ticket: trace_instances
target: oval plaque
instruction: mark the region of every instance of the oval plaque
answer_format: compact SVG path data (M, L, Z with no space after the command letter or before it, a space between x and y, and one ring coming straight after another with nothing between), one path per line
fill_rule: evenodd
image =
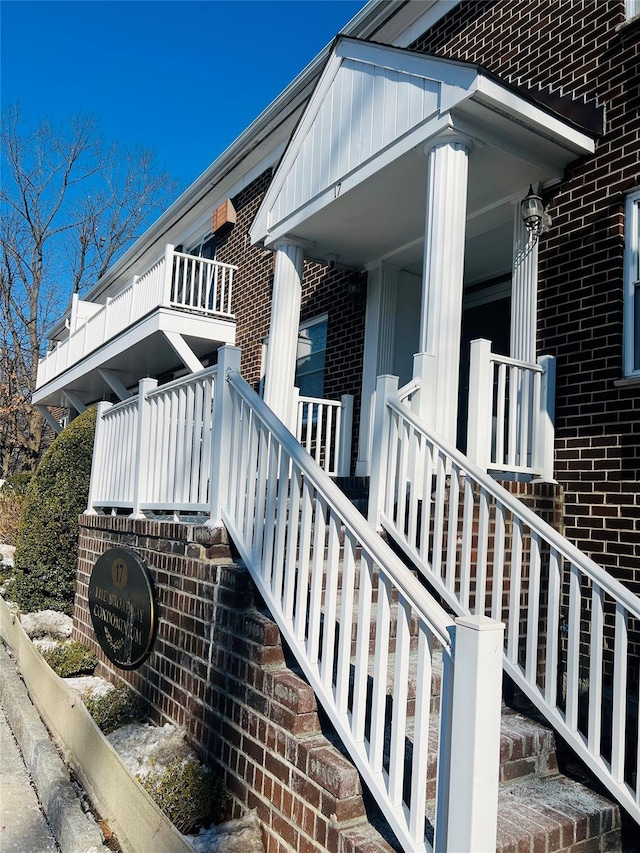
M133 669L138 667L150 653L155 633L157 614L152 580L144 563L136 553L128 549L117 547L107 551L96 561L90 577L88 596L90 614L98 642L108 659L122 669Z

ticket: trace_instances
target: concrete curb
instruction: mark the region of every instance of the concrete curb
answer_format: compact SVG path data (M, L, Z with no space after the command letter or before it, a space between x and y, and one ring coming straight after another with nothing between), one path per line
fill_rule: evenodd
M63 853L100 853L104 850L102 834L93 820L84 813L69 777L67 769L51 740L47 731L29 697L25 686L16 671L16 666L0 644L0 696L9 724L21 748L25 763L30 773L48 822Z
M165 853L193 853L193 847L162 812L146 791L130 772L88 712L77 692L69 687L46 663L25 632L17 617L0 596L0 635L10 649L40 719L52 734L66 761L73 770L94 805L116 835L121 849L127 853L156 850ZM92 848L76 847L63 849L62 853L93 853Z

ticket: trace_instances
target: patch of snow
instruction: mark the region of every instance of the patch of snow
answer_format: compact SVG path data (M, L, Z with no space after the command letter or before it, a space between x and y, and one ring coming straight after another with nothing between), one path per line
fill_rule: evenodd
M109 681L101 677L88 675L90 676L82 676L68 677L64 679L65 683L71 688L79 692L82 697L89 696L92 698L98 698L104 696L115 688Z
M130 723L107 735L109 741L119 755L125 765L133 775L146 776L152 770L164 770L173 759L180 758L198 757L186 742L184 729L168 723L161 727L140 723Z
M14 565L14 557L15 547L4 543L0 544L0 563L13 567Z
M260 824L256 810L252 810L242 817L208 829L202 829L197 836L184 836L196 853L264 853L264 848Z
M73 621L71 617L57 611L51 610L45 610L21 615L21 624L28 636L32 639L41 639L52 640L67 639L71 637L73 625Z
M159 728L145 723L131 723L109 734L107 738L131 773L140 776L145 776L152 770L163 770L174 758L198 757L185 741L185 729L168 723ZM199 835L183 836L196 853L264 853L260 823L255 810L240 818L217 826L199 830Z

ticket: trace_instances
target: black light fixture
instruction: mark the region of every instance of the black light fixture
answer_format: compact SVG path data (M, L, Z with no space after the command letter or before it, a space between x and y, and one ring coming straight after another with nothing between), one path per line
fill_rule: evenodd
M533 191L532 185L530 185L529 191L520 204L522 218L526 228L533 235L537 237L543 232L543 228L545 217L543 200L541 196Z

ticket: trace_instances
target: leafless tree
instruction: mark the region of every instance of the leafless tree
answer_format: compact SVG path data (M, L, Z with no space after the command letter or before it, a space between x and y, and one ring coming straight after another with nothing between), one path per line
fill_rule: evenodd
M2 182L0 206L0 477L34 467L40 455L45 433L43 418L30 402L36 379L38 358L42 353L45 331L62 312L73 293L79 293L100 279L114 259L139 235L152 217L162 211L176 195L176 184L156 167L152 153L141 148L126 149L116 143L106 144L101 137L95 117L80 114L58 127L46 120L28 129L17 104L9 106L2 115Z

